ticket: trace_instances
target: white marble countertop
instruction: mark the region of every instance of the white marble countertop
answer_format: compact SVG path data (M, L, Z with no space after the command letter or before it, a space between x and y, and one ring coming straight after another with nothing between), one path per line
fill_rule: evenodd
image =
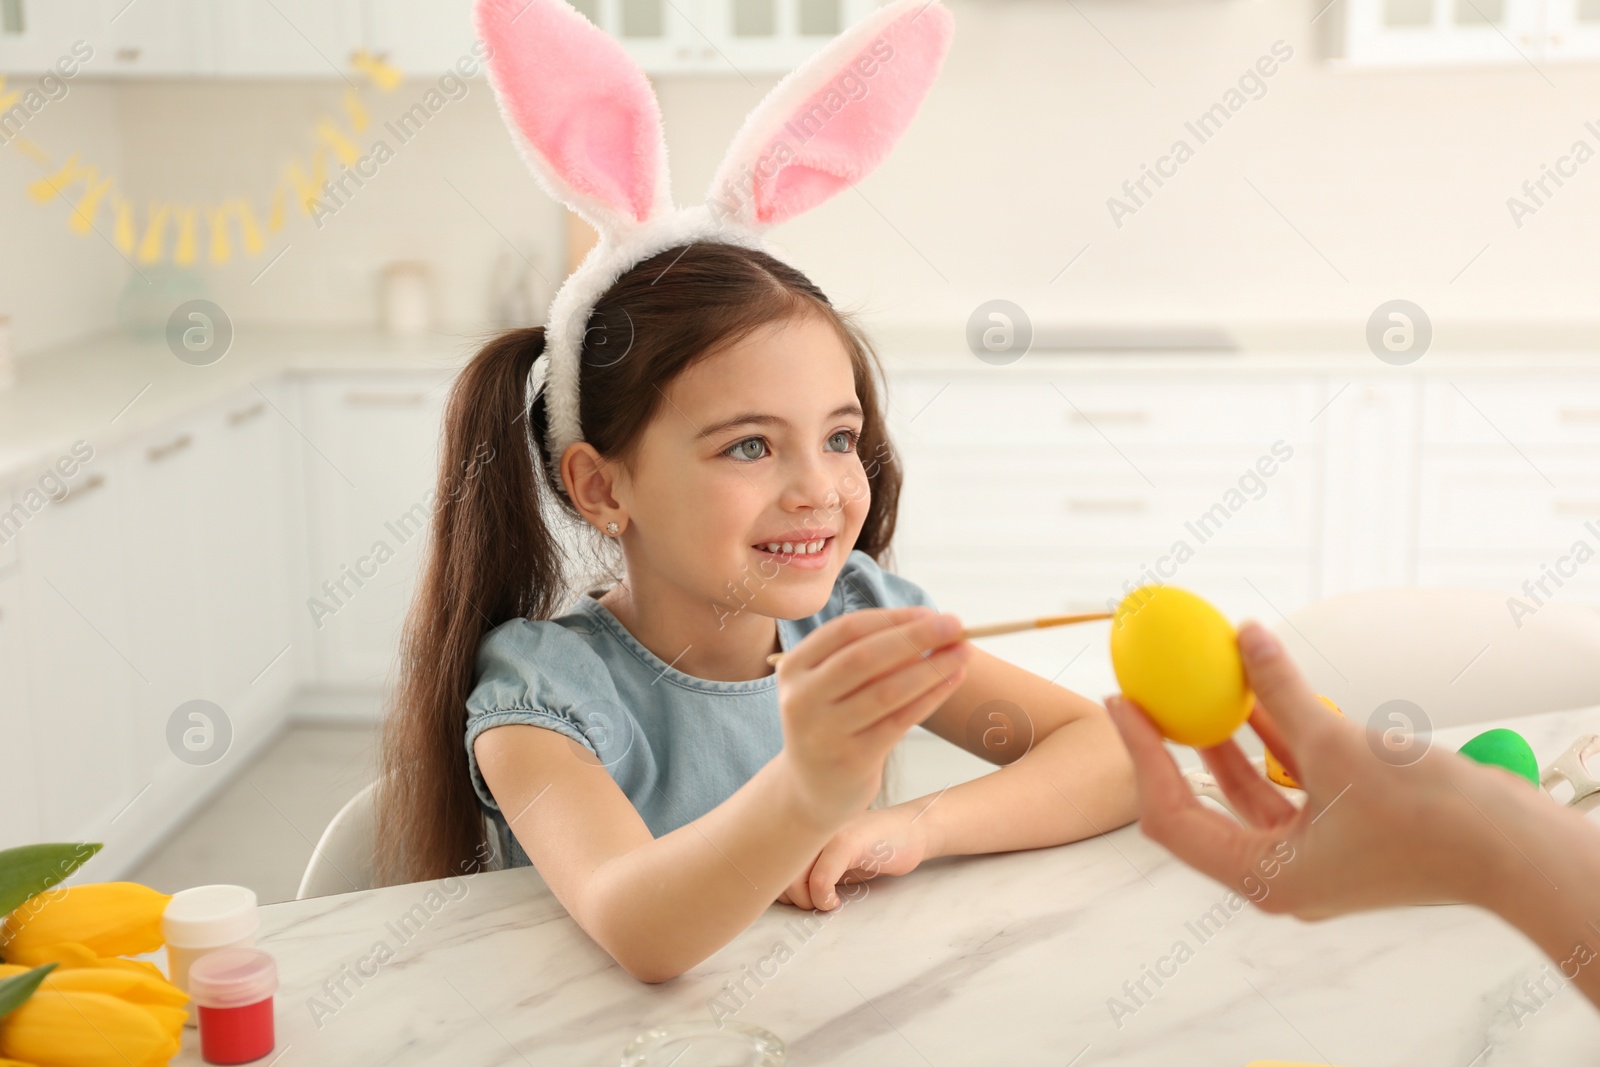
M729 945L684 976L656 987L633 980L587 937L528 868L264 907L260 944L276 956L283 984L276 1002L278 1048L266 1064L616 1065L628 1038L645 1026L722 1017L766 1028L786 1042L790 1064L863 1065L1231 1065L1274 1059L1369 1067L1592 1063L1600 1038L1600 1015L1570 987L1532 997L1523 984L1552 974L1536 947L1486 913L1464 906L1402 908L1311 924L1245 907L1229 912L1225 890L1179 864L1131 825L1103 837L1051 849L934 861L908 876L869 882L867 893L803 927L799 909L775 905ZM1600 732L1600 707L1437 731L1435 743L1456 746L1491 725L1511 725L1528 738L1543 766L1582 734ZM1226 918L1204 931L1194 924L1219 903ZM200 1063L191 1030L177 1064ZM1124 987L1143 979L1151 995L1136 1004ZM1158 988L1146 975L1157 967L1168 973ZM727 983L742 981L748 994L729 994ZM1188 945L1187 959L1174 963L1178 943ZM1113 1017L1112 997L1132 1012Z
M176 359L163 337L140 339L116 331L20 357L16 386L0 390L0 481L35 475L82 438L98 448L111 446L197 410L216 399L287 371L343 372L425 370L448 374L460 366L492 332L442 331L418 338L393 338L374 328L258 325L237 323L232 347L225 357L210 366L193 366ZM1600 327L1533 328L1466 324L1440 325L1433 348L1417 363L1398 368L1381 363L1366 350L1359 325L1286 326L1231 330L1241 346L1236 351L1204 350L1032 351L1002 368L979 362L966 348L961 324L869 325L869 331L889 373L1096 374L1362 374L1375 376L1523 372L1600 374Z

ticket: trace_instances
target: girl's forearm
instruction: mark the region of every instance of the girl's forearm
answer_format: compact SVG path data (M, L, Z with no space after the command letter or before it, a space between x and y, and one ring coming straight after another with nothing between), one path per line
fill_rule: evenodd
M818 823L798 797L785 759L780 753L720 806L689 824L604 863L593 875L594 896L589 933L630 973L644 981L659 982L675 977L717 951L750 925L818 853L838 827Z
M907 802L907 806L921 811L928 842L926 858L1048 847L1100 834L1131 822L1137 816L1137 801L1131 761L1108 717L1101 713L1077 719L1053 731L1017 760L975 780L951 787L943 793Z

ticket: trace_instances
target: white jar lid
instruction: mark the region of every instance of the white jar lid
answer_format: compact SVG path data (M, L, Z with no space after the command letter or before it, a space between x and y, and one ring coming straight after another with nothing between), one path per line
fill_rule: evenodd
M274 995L279 986L275 962L272 956L262 950L247 948L230 948L208 953L195 962L189 973L189 991L197 1007L229 1008L253 1005Z
M203 948L228 945L254 934L260 925L256 894L248 887L218 884L202 886L180 891L171 898L162 915L162 933L167 944L183 948Z

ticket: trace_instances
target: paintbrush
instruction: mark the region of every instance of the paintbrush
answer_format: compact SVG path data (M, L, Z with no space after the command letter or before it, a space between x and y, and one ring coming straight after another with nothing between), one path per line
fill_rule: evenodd
M1113 617L1112 612L1102 612L1049 616L984 625L964 629L956 640L963 640L1086 622L1107 620ZM779 652L768 656L766 661L770 665L776 665L786 653Z

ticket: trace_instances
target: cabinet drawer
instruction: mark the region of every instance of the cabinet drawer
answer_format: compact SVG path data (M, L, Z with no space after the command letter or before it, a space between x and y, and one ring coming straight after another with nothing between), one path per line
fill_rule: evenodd
M1139 546L1167 549L1182 541L1197 552L1209 547L1308 547L1314 544L1319 463L1315 450L1284 445L1278 454L1237 461L1142 457L1135 462L1031 458L1024 462L1007 462L1004 456L922 449L907 461L913 473L907 479L901 502L901 528L906 536L926 541L1047 550Z
M892 387L896 440L957 444L1032 443L1082 446L1091 457L1116 456L1116 449L1159 447L1188 449L1214 447L1266 450L1279 437L1296 444L1313 440L1323 386L1313 381L1287 382L1231 379L1076 381L1066 374L1050 378L1018 375L999 380L967 376L941 379L909 375L897 377Z
M1600 445L1600 378L1586 377L1548 378L1536 383L1499 379L1466 380L1461 383L1430 381L1425 390L1423 444L1509 447L1508 442L1519 448L1543 445Z
M1495 550L1527 548L1549 550L1569 548L1577 538L1587 538L1600 550L1600 536L1584 527L1591 522L1600 529L1600 463L1529 452L1532 464L1518 456L1490 461L1432 457L1424 461L1421 480L1419 538L1419 551L1463 549Z

